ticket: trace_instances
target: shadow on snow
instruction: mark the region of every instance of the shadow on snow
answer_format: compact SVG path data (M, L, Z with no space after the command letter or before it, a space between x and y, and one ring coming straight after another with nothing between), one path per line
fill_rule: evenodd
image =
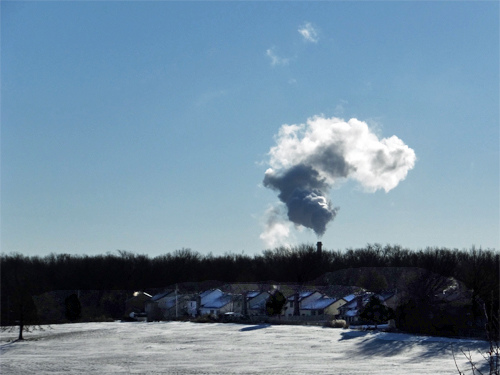
M364 356L384 356L388 357L398 355L404 352L417 348L421 350L420 355L414 360L419 361L438 356L448 356L452 359L452 346L457 358L462 355L460 349L467 351L476 352L487 348L487 343L480 341L461 341L439 340L439 338L425 337L412 340L405 340L405 335L399 336L380 336L378 332L372 331L347 331L341 333L341 338L339 341L351 340L355 339L360 340L355 349L350 351L351 354L360 354Z

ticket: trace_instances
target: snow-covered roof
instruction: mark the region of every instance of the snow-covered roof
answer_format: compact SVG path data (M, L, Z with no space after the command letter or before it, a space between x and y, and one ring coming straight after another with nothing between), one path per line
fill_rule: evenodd
M335 298L329 298L325 297L310 302L302 306L302 309L310 310L323 309L333 304L336 300Z
M207 290L205 291L201 293L200 292L200 296L201 298L205 297L210 294L214 292L216 290Z
M218 289L216 289L212 290L206 291L200 294L201 301L201 305L203 306L210 303L218 298L223 295L222 291Z
M352 300L351 302L347 303L340 307L339 308L339 309L346 310L352 309L356 307L358 302L356 301L358 300Z
M299 300L303 299L315 293L315 291L303 291L299 293ZM295 297L295 293L291 295L288 298L289 301L294 301Z
M357 296L354 294L350 294L350 295L342 297L346 302L350 302Z
M248 293L247 291L247 295L246 293L247 298L253 298L257 296L263 292L257 291L249 291Z
M224 307L225 306L232 301L232 296L230 295L227 294L220 296L217 298L212 300L207 303L202 305L203 308L215 308L215 309Z

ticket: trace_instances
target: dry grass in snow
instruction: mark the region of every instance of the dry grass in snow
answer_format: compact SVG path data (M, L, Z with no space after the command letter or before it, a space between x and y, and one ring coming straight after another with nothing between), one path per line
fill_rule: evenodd
M25 335L26 341L16 342L16 333L2 333L0 341L0 369L2 374L108 374L112 373L133 374L276 374L350 374L457 374L452 352L452 346L457 354L457 362L462 370L467 370L466 361L459 349L470 350L478 362L482 357L477 351L487 349L487 343L480 341L418 336L403 334L360 331L314 327L277 325L199 324L182 322L128 323L86 323L55 325L42 331L36 331Z

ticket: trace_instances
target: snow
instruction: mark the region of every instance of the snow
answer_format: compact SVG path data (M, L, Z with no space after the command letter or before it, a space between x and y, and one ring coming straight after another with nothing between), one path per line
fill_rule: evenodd
M55 325L42 331L26 332L24 341L15 341L18 332L3 332L0 337L0 369L2 374L49 374L58 373L81 374L101 373L146 374L336 374L458 374L451 351L453 347L460 369L470 375L466 361L460 350L470 351L478 361L483 359L477 349L484 350L488 347L486 342L404 334L324 328L312 326L213 324L201 324L182 322L129 323L113 322L109 323L84 323Z

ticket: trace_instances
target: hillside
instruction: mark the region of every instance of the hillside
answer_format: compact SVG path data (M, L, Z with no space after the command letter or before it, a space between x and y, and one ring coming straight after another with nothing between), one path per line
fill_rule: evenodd
M307 374L435 374L457 374L452 351L460 353L460 349L471 350L477 360L482 359L477 350L486 350L486 342L402 334L334 329L326 329L321 327L219 324L201 324L176 322L162 323L85 323L56 325L45 330L27 334L24 342L12 342L16 335L2 334L0 346L2 374L104 373L179 374ZM461 354L455 357L462 371L467 369L465 358Z

